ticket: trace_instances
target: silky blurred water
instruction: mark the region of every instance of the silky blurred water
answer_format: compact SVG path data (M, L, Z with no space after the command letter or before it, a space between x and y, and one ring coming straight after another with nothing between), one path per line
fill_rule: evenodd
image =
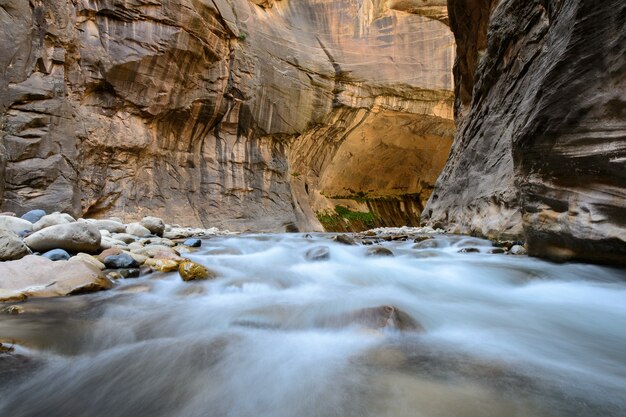
M583 264L558 265L526 257L488 254L490 242L468 237L436 237L434 248L414 249L414 242L384 242L395 257L364 256L368 247L343 245L330 241L328 235L307 236L296 234L228 237L205 240L200 250L188 256L218 272L218 280L185 283L175 274L155 274L133 280L124 280L112 291L81 296L26 302L24 315L0 315L0 340L16 340L16 357L0 359L0 416L65 417L71 416L256 417L363 416L493 417L522 416L626 416L626 271ZM419 322L424 331L370 327L340 319L363 309L391 305ZM309 249L321 245L330 248L329 260L308 261L304 254ZM463 247L477 247L482 253L457 253Z

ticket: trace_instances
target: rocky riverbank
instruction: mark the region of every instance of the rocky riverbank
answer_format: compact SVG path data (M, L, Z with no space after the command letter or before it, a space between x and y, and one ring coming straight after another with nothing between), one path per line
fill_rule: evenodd
M18 218L12 213L0 213L0 262L0 290L0 302L22 301L29 297L45 297L71 295L113 288L115 279L137 277L154 272L170 272L178 270L182 280L206 279L215 275L208 269L185 258L183 254L191 252L201 244L200 238L231 233L214 228L204 229L165 224L160 218L147 216L136 222L125 224L118 218L100 219L76 219L66 213L57 212L49 214L42 210L32 210Z
M195 251L203 244L200 239L233 234L216 228L204 229L165 224L160 218L148 216L138 221L125 224L119 218L97 219L76 219L66 213L57 212L48 214L41 210L33 210L18 218L12 213L0 214L0 262L0 298L0 302L22 301L30 297L47 297L71 295L110 289L118 279L130 279L157 272L178 272L183 281L214 278L216 274L204 266L189 260L186 255ZM443 231L429 227L403 227L399 228L379 228L360 233L335 235L331 239L341 244L372 246L367 253L372 256L393 256L392 252L378 245L390 241L414 241L416 249L437 248ZM526 254L522 242L493 242L494 247L487 252L499 254ZM306 255L309 260L326 260L324 248L320 246L318 252ZM464 247L463 253L479 252L478 248ZM477 241L479 246L485 244Z

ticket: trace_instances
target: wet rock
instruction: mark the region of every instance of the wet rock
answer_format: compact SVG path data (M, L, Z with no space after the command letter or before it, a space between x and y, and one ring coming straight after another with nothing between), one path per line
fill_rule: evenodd
M131 223L126 226L126 233L132 235L140 237L144 237L151 234L150 230L143 226L139 223Z
M385 305L376 307L360 309L350 313L324 319L321 324L326 327L343 327L356 325L362 327L374 330L387 329L392 329L406 331L424 331L423 326L410 316L410 315L394 306Z
M224 247L226 248L219 248L211 249L206 252L209 255L242 255L242 251L236 248Z
M20 292L29 297L47 297L71 295L108 289L112 287L112 283L104 277L99 269L85 262L77 261L52 261L44 257L29 255L20 260L0 263L0 288L6 291Z
M62 249L53 249L42 254L41 256L42 256L49 259L53 261L68 260L71 258L71 255L66 251Z
M103 261L104 265L108 268L114 269L127 268L136 268L141 265L127 253L121 253L119 254L106 256Z
M438 248L443 246L438 240L434 239L427 239L429 240L424 240L412 246L413 249L427 249Z
M346 234L338 234L332 238L333 241L339 243L347 245L357 245L355 239L350 236Z
M156 217L148 216L143 218L140 222L141 226L145 227L147 229L153 234L158 236L162 236L164 232L165 228L165 224L162 219Z
M389 249L381 246L376 246L374 247L368 248L366 252L365 253L366 256L381 256L392 257L394 256L393 252Z
M111 280L118 280L123 278L122 274L118 271L111 271L106 274L106 277Z
M183 245L196 248L199 247L201 247L202 241L199 239L195 238L191 238L186 240L183 242Z
M175 252L180 253L178 254L192 253L197 251L197 248L181 245L178 245L173 248Z
M463 248L458 251L458 253L480 253L480 251L478 248L470 247L466 247L468 248Z
M0 354L12 353L14 351L14 347L12 346L6 345L2 343L0 343Z
M30 254L30 250L16 234L8 230L0 229L0 261L8 261L20 259L29 254Z
M109 256L122 254L121 253L123 252L121 248L113 247L114 248L110 248L103 251L97 256L97 260L100 262L104 263L104 259Z
M57 225L72 223L77 221L72 216L66 213L55 212L44 216L39 220L33 224L32 230L36 232L49 227Z
M330 259L330 249L326 246L317 246L310 249L305 252L305 259L312 261L321 261Z
M7 290L0 288L0 302L4 303L9 302L19 302L27 300L27 295L22 292L23 291L17 290Z
M106 268L104 264L95 257L91 255L84 253L80 252L82 253L79 253L75 256L69 259L69 261L80 261L88 263L92 265L100 270L104 270Z
M126 229L125 224L111 220L102 220L88 219L87 221L93 224L100 230L105 230L111 233L125 233Z
M36 223L38 221L47 214L44 210L38 209L34 209L36 210L31 210L22 215L21 218L28 221L32 223Z
M12 315L16 315L24 313L24 308L21 306L16 305L12 305L7 307L0 309L0 313Z
M179 262L173 260L163 259L156 259L148 258L144 263L144 265L151 267L153 270L161 272L172 272L178 270Z
M514 255L526 255L527 253L526 249L523 246L519 245L515 245L509 250L509 254Z
M25 244L35 251L42 252L57 248L66 250L72 252L86 252L90 253L98 251L100 247L101 237L100 233L96 227L86 222L72 222L74 223L61 224L45 228L30 235L24 239Z
M128 269L123 269L119 270L119 272L122 277L126 279L134 278L138 278L141 274L140 269L136 268L130 268Z
M33 229L33 224L26 220L11 216L0 215L0 229L7 230L13 232L17 234L25 230L32 231Z
M492 248L494 249L490 249L489 252L491 254L503 254L507 251L505 249L501 248Z
M434 238L431 236L426 235L422 235L414 238L414 242L417 243L427 240L432 239Z
M212 279L216 277L215 273L204 266L194 262L190 261L187 261L180 263L178 269L180 277L185 281L201 280Z

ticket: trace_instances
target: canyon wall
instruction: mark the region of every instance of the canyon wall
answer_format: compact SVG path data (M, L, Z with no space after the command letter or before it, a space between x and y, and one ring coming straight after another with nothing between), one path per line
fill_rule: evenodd
M448 161L423 214L423 220L458 232L479 234L495 238L525 237L530 254L558 260L572 259L626 264L626 25L626 3L621 0L594 1L590 0L449 0L449 20L457 42L457 60L455 66L457 135Z
M364 215L377 224L416 222L447 156L453 136L452 64L454 59L454 41L443 0L300 0L4 0L0 2L0 138L0 194L3 210L20 213L36 207L90 217L119 216L126 220L151 213L170 222L258 231L321 230L319 220L340 204ZM349 221L332 219L349 228Z

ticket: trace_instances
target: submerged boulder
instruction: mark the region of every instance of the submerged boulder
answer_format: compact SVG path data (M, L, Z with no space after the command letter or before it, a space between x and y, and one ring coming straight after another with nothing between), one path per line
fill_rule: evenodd
M368 248L365 254L367 256L381 256L392 257L394 256L393 252L389 249L381 246L377 246L369 248Z
M305 259L312 261L319 261L328 260L330 257L330 249L326 246L317 246L310 249L305 252Z
M332 316L324 319L319 324L325 327L338 327L357 326L373 330L392 329L406 331L423 331L424 329L421 324L414 319L407 313L394 306L386 305L382 306L365 308L337 316Z

